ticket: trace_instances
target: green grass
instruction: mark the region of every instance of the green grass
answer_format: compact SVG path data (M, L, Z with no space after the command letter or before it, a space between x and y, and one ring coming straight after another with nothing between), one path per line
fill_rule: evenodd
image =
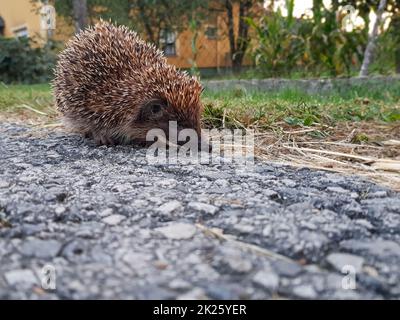
M287 125L302 126L310 126L316 123L330 125L343 121L374 121L387 122L400 121L400 84L394 84L393 86L368 89L360 87L349 90L334 91L328 94L322 95L316 94L312 95L296 90L286 90L275 92L247 92L243 89L214 93L208 93L204 94L205 108L205 118L210 126L217 126L222 124L222 119L225 119L225 126L237 126L238 120L247 126L252 125L269 127L275 123L284 121Z
M295 90L286 90L275 92L250 92L240 89L215 93L205 92L203 96L205 107L204 119L207 126L220 127L223 123L226 127L255 126L259 128L269 128L276 123L283 122L288 125L297 126L311 126L315 124L331 125L343 121L370 121L389 122L400 121L400 83L394 83L393 85L370 88L357 87L350 90L336 90L327 95L311 95ZM17 113L22 111L26 114L38 115L47 114L54 114L54 102L49 84L31 85L5 85L0 83L0 113Z
M23 110L29 110L29 108L42 112L52 111L53 101L53 97L51 93L50 87L48 84L26 85L5 85L0 82L0 112L10 112L14 113Z

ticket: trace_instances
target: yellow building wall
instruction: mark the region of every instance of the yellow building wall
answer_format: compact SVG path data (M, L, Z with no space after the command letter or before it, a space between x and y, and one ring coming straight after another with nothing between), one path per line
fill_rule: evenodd
M196 45L197 50L196 59L196 66L199 68L221 68L231 66L230 54L230 49L227 26L224 21L227 13L221 12L210 16L210 21L203 22L198 34ZM44 39L46 38L46 32L40 30L40 14L34 4L29 0L0 0L0 15L5 21L5 36L10 37L14 36L14 29L26 26L30 37L38 36ZM195 56L192 49L193 32L186 30L178 35L176 43L176 56L167 57L169 63L176 65L179 68L192 68ZM56 20L56 29L53 35L53 39L65 42L74 34L74 28L72 23L58 16ZM214 39L209 39L205 34L207 26L217 27L217 37ZM238 23L238 5L234 4L235 27ZM251 63L247 58L245 65Z
M38 36L42 37L46 35L42 33L40 29L40 15L36 12L33 4L28 0L0 0L0 16L4 19L5 23L5 37L13 37L15 29L26 26L28 30L28 35L31 37Z
M28 30L29 37L38 37L42 39L46 39L47 35L46 31L41 30L40 25L40 16L39 11L40 3L36 4L36 5L29 0L0 0L0 16L5 20L5 37L11 37L15 36L14 31L15 29L26 26ZM57 16L56 21L56 29L53 36L54 40L66 42L74 33L74 26L63 18L64 17Z
M198 33L198 37L196 43L197 52L196 55L196 66L199 68L222 68L231 66L230 47L227 24L226 25L227 16L225 12L220 12L217 14L210 14L209 21L204 21ZM191 31L187 30L178 35L176 46L177 55L172 57L167 57L169 62L181 68L191 68L194 55L192 48L192 40L194 35ZM239 21L239 7L238 3L234 3L233 7L233 11L235 35L237 35L237 28ZM209 39L205 33L207 26L212 26L217 28L217 37L214 39ZM245 56L243 65L249 65L252 63L250 58Z

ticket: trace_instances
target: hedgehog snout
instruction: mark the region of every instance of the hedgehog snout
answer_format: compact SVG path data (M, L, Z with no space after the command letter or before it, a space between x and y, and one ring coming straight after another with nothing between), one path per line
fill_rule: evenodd
M183 125L178 123L178 135L181 130L187 129L191 129L195 131L197 136L197 147L199 151L204 151L209 152L213 151L209 140L207 136L205 136L202 132L199 124L197 124L183 123ZM178 145L183 145L188 142L187 140L185 141L178 141Z

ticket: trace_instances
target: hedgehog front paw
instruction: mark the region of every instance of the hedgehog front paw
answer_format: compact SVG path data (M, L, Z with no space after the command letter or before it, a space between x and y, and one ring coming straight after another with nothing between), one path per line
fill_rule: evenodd
M100 146L103 145L110 146L114 146L116 144L115 140L110 137L102 135L96 135L95 137L94 135L94 140L96 144L96 145Z

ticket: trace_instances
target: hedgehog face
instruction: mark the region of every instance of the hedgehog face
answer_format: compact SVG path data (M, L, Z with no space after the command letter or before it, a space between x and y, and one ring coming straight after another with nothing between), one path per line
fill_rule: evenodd
M159 129L163 130L167 139L169 138L169 126L171 121L176 121L178 131L185 129L191 129L195 130L200 141L201 137L200 116L201 105L193 107L187 109L190 113L177 112L178 108L165 100L160 98L154 98L156 99L151 99L142 104L135 118L128 125L127 135L132 142L142 144L146 144L146 137L148 132L153 129ZM193 109L198 112L193 113Z
M168 106L166 102L160 99L155 99L149 101L141 107L140 112L137 119L138 122L144 122L142 123L150 122L155 123L153 122L162 123L168 120L168 115L166 111Z

